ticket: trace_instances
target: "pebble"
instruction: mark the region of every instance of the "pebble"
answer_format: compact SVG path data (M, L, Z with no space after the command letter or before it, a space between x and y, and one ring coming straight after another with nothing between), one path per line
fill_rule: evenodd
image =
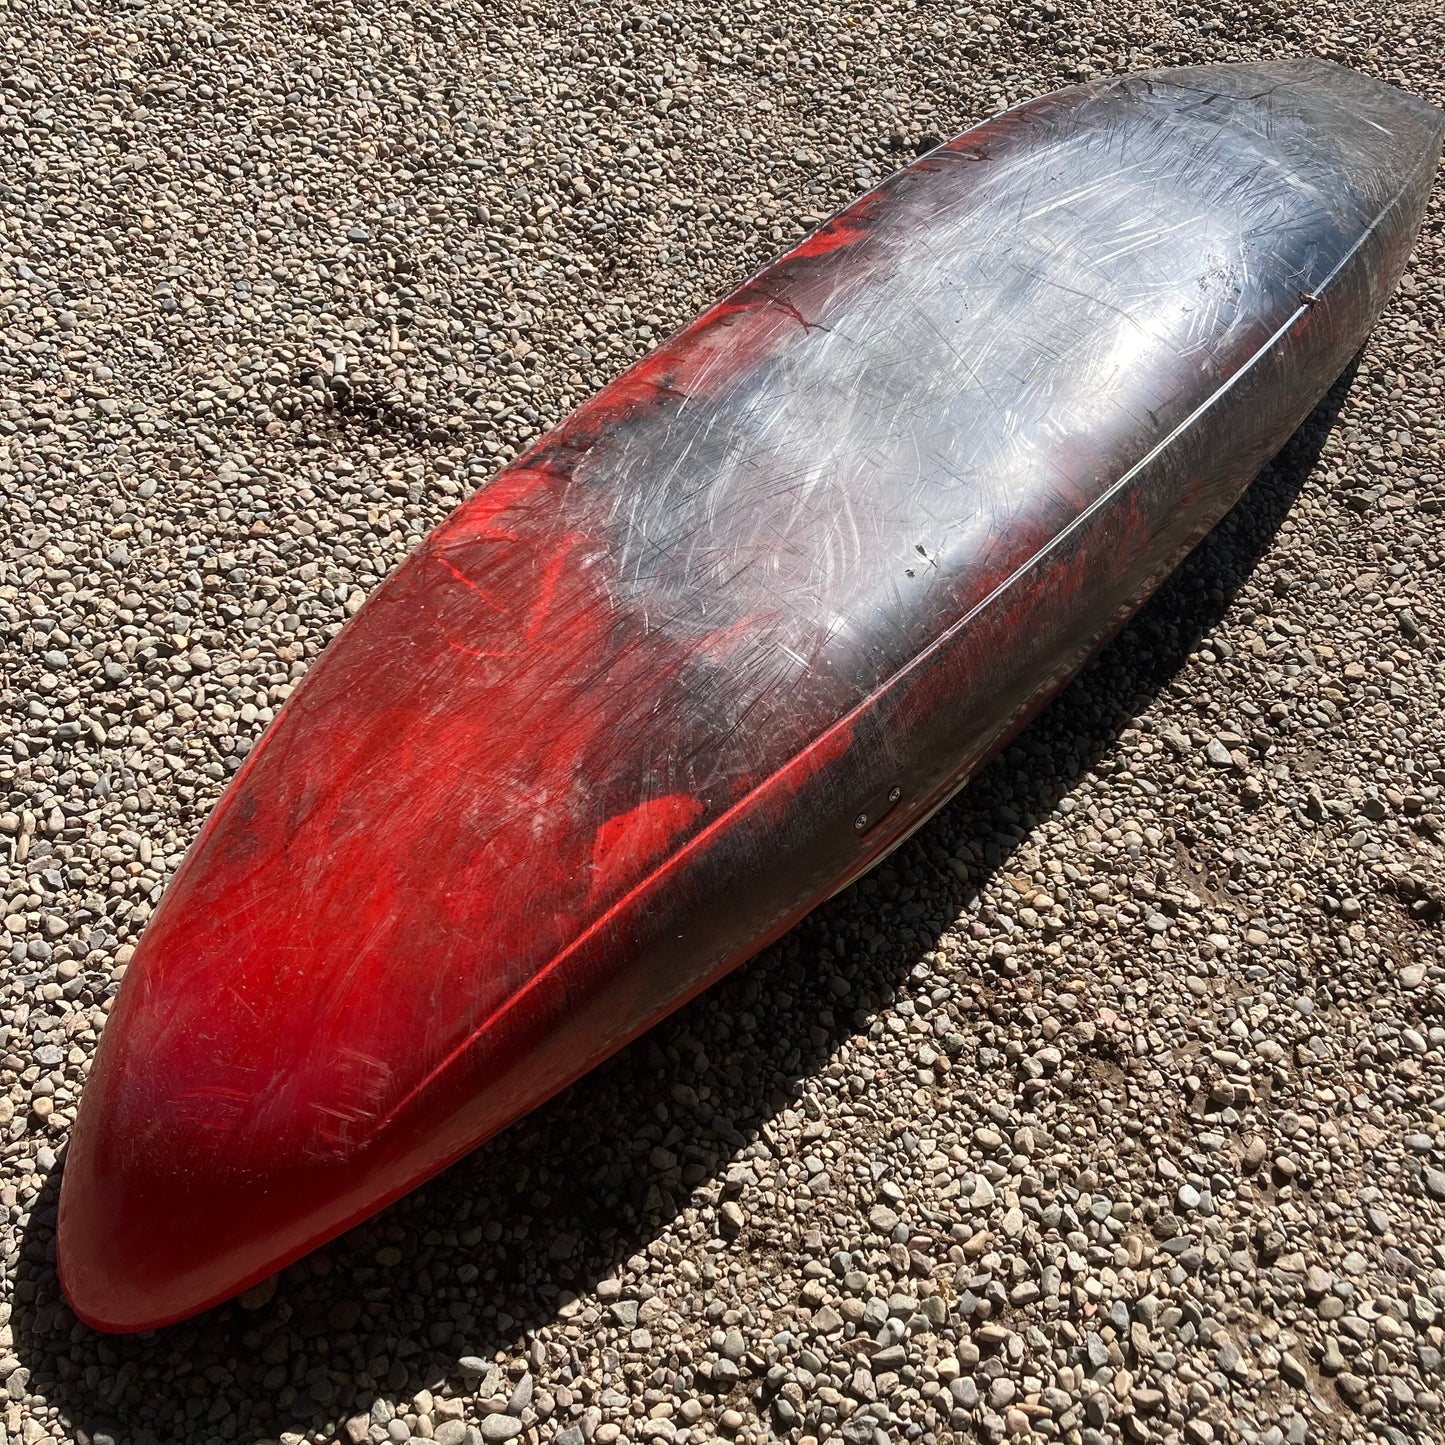
M1368 1388L1368 1381L1358 1375L1345 1371L1335 1377L1335 1386L1340 1395L1351 1404L1358 1404L1363 1398Z
M1210 762L1215 766L1221 768L1231 768L1235 763L1229 750L1222 741L1217 738L1212 738L1206 746L1206 754Z

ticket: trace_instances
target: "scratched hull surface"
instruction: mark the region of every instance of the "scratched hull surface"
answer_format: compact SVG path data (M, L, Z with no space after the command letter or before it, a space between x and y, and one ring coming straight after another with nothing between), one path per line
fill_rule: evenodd
M1082 86L1011 110L902 170L652 354L461 507L376 594L308 677L215 811L142 940L109 1023L69 1153L60 1214L60 1277L80 1315L105 1329L147 1328L213 1304L363 1217L534 1106L773 937L917 826L1067 680L1232 502L1338 375L1390 293L1417 230L1440 142L1441 115L1392 89L1319 61L1165 71Z

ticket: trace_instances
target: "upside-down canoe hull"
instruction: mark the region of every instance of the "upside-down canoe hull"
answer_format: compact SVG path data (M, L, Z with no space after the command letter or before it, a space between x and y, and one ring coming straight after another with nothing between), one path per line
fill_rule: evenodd
M356 1222L513 1121L758 949L907 836L1073 675L1235 499L1342 371L1393 287L1418 229L1440 142L1441 115L1395 90L1338 67L1307 61L1166 71L1090 84L1017 107L918 160L820 229L599 394L457 511L381 588L329 649L242 768L171 885L129 968L87 1085L64 1173L59 1226L60 1279L79 1316L104 1330L151 1328L217 1303Z

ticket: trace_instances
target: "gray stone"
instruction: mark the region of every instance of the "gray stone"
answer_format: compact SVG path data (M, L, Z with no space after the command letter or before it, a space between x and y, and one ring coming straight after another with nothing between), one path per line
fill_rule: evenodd
M739 1236L746 1223L746 1218L740 1205L735 1201L727 1201L718 1210L718 1230L724 1239L733 1240Z
M1218 738L1213 738L1207 744L1206 753L1210 762L1218 768L1228 768L1233 766L1233 759L1229 750Z
M500 1445L515 1438L523 1432L524 1424L519 1418L503 1413L484 1415L478 1427L481 1438L488 1445Z
M948 1387L955 1403L960 1409L971 1411L977 1406L980 1398L977 1384L971 1376L963 1376L952 1381Z

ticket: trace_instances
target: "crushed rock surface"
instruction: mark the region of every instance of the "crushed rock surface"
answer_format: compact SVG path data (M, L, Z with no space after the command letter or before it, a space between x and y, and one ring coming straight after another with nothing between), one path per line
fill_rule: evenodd
M1082 680L913 843L751 965L451 1172L233 1304L151 1337L104 1339L76 1323L57 1294L52 1253L58 1172L87 1066L136 937L209 808L290 689L363 597L452 506L553 421L806 229L919 151L1012 102L1084 78L1147 65L1320 53L1443 102L1439 4L834 4L428 0L338 5L0 2L0 611L4 632L0 829L5 964L0 1002L0 1440L105 1442L708 1441L1408 1442L1443 1438L1441 1351L1445 1348L1445 412L1445 214L1439 194L1403 285L1356 366L1226 522Z

